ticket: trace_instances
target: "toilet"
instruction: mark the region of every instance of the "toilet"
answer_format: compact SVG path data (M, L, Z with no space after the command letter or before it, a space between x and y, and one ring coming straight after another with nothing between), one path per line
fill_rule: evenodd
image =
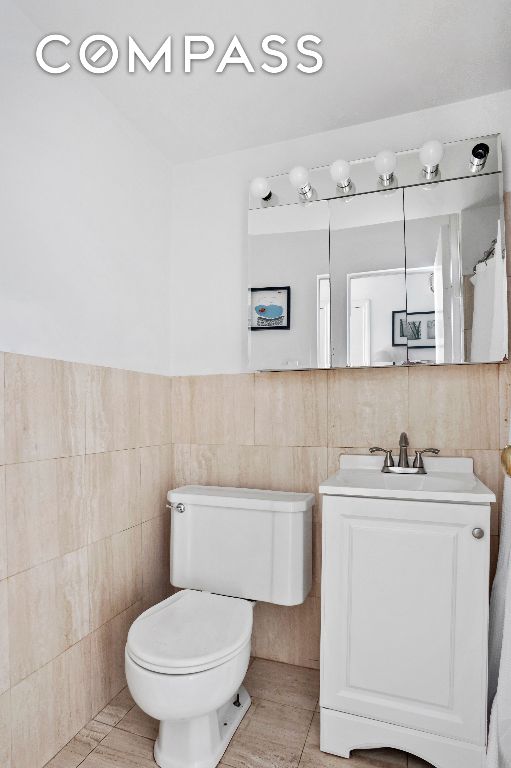
M170 582L182 590L147 610L136 619L129 630L125 652L126 677L131 696L143 711L161 722L153 756L160 768L214 768L219 762L239 724L250 706L250 697L242 683L249 665L254 603L260 601L289 606L302 604L310 591L312 574L312 494L207 486L183 486L167 493L171 511L171 553Z

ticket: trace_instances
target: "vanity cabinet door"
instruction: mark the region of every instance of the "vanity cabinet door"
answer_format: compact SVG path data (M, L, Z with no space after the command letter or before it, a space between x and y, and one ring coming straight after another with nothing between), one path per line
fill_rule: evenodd
M484 745L486 737L486 702L489 536L489 505L471 505L325 496L323 510L321 706L327 708ZM474 538L473 528L483 528L484 538Z

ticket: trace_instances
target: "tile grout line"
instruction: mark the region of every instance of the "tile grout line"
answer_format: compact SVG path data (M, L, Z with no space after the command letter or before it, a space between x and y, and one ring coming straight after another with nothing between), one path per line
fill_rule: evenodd
M91 717L83 727L55 754L42 768L46 768L63 750L65 750L71 743L88 724L92 722L96 722L110 727L110 731L103 736L93 749L90 750L88 754L84 756L76 766L77 768L84 763L87 759L97 748L116 726L113 726L98 719L97 716ZM126 714L133 709L135 705L132 706Z
M309 708L301 706L297 704L287 704L281 701L277 701L277 700L258 695L259 696L254 697L259 701L264 701L272 704L276 704L280 706L290 707L292 709L297 709L303 712L311 712ZM317 709L313 709L312 714L314 715ZM316 701L315 708L319 700L319 697ZM254 661L256 659L262 657L254 657ZM280 663L279 661L274 663ZM289 666L295 666L294 664ZM304 669L310 669L309 667ZM268 661L273 661L272 659Z
M92 750L77 764L76 768L79 768L97 748L102 742L110 733L111 731L104 735ZM77 734L61 749L65 749L78 734ZM59 751L49 762L55 759L55 757L63 750L59 750ZM97 721L104 725L108 725L100 721ZM93 717L92 720L96 720ZM112 728L111 730L113 730L113 726ZM45 768L47 767L42 767Z
M163 443L147 443L104 450L64 454L55 456L49 456L38 458L21 459L16 461L5 461L0 467L11 467L20 465L35 464L44 462L57 461L76 458L85 458L89 456L94 456L140 450L148 448L155 448L174 445L174 444L167 441ZM186 445L188 443L175 443L175 445Z
M87 491L88 481L87 475L88 469L86 464L87 440L87 426L88 404L91 388L91 369L87 368L86 387L84 402L84 444L83 473L82 481L83 485L82 491L85 498L85 510L87 517L86 558L87 556L87 585L88 625L90 642L89 690L91 714L93 705L93 692L94 680L92 654L92 609L91 586L91 563L89 543L91 530L91 506L89 502Z
M312 715L304 742L297 764L297 768L299 768L305 749L308 737L311 730L314 717L316 713L316 708L319 701L319 696L316 701L314 711L313 709Z
M140 525L155 519L164 515L164 513L160 513L151 518L142 522L135 523L132 525L92 541L88 541L77 548L43 561L36 563L33 565L8 575L3 579L1 581L14 578L19 575L27 573L32 570L47 565L65 557L80 551L98 543L132 530Z
M125 613L138 603L141 602L140 598L101 624L100 626L86 634L67 647L64 651L62 651L22 678L7 690L12 690L31 677L54 662L73 648L83 642L88 638L92 639L92 635L107 624ZM93 717L89 719L97 719ZM108 725L108 723L103 724Z
M106 706L101 709L92 719L105 725L110 726L112 730L117 727L124 717L126 717L137 705L134 703L122 716L118 722L113 725L111 723L107 723L99 719L99 715L108 707L109 707L114 700L120 695L124 689L123 688L108 702ZM127 688L127 686L124 687Z

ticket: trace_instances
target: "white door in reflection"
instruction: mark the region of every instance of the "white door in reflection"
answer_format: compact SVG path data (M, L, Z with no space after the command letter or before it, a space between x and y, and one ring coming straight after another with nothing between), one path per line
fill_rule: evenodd
M371 300L367 299L357 300L352 298L351 303L349 323L349 358L350 366L369 366L371 363Z
M402 305L405 300L405 268L395 268L347 274L347 292L349 299L348 334L348 363L350 367L368 366L372 365L379 366L401 364L406 361L406 340L401 346L393 345L393 334L392 311L402 311L405 317L406 307Z
M318 368L329 368L331 363L330 346L330 274L317 275L317 347L318 355L317 364Z

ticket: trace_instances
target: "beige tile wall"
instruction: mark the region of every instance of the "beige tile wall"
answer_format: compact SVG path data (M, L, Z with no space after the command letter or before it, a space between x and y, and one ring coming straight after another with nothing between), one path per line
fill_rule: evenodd
M365 452L373 444L396 448L400 431L407 430L413 447L439 447L444 455L472 455L478 475L500 497L503 483L499 456L501 447L507 442L508 414L511 403L511 376L507 364L441 367L271 373L237 376L210 376L173 379L172 413L179 422L179 441L189 441L190 482L312 492L317 494L318 483L338 467L339 455L344 452ZM309 667L319 667L321 536L321 507L317 497L313 530L313 588L304 606L291 608L260 604L256 606L252 653L257 656ZM491 536L493 567L498 546L499 504L494 504ZM187 444L180 444L180 449L184 455Z
M0 390L0 414L5 401L5 448L0 473L0 764L9 768L40 768L124 686L124 642L131 623L143 609L169 595L169 520L165 510L166 490L188 482L314 492L324 477L335 470L342 452L365 452L370 444L396 445L400 430L407 430L413 447L439 446L444 455L473 455L477 474L500 496L502 484L498 450L506 443L511 399L511 374L507 365L297 372L168 378L5 354L0 356L5 375ZM292 608L258 604L255 611L253 653L257 656L314 668L319 666L321 541L321 509L319 499L313 514L313 588L304 605ZM491 537L494 560L498 541L499 505L493 511Z
M169 522L165 507L166 490L187 480L189 451L172 445L171 416L171 385L170 378L0 353L0 765L4 768L40 768L124 687L124 645L129 626L143 608L165 597L170 591L168 557Z

